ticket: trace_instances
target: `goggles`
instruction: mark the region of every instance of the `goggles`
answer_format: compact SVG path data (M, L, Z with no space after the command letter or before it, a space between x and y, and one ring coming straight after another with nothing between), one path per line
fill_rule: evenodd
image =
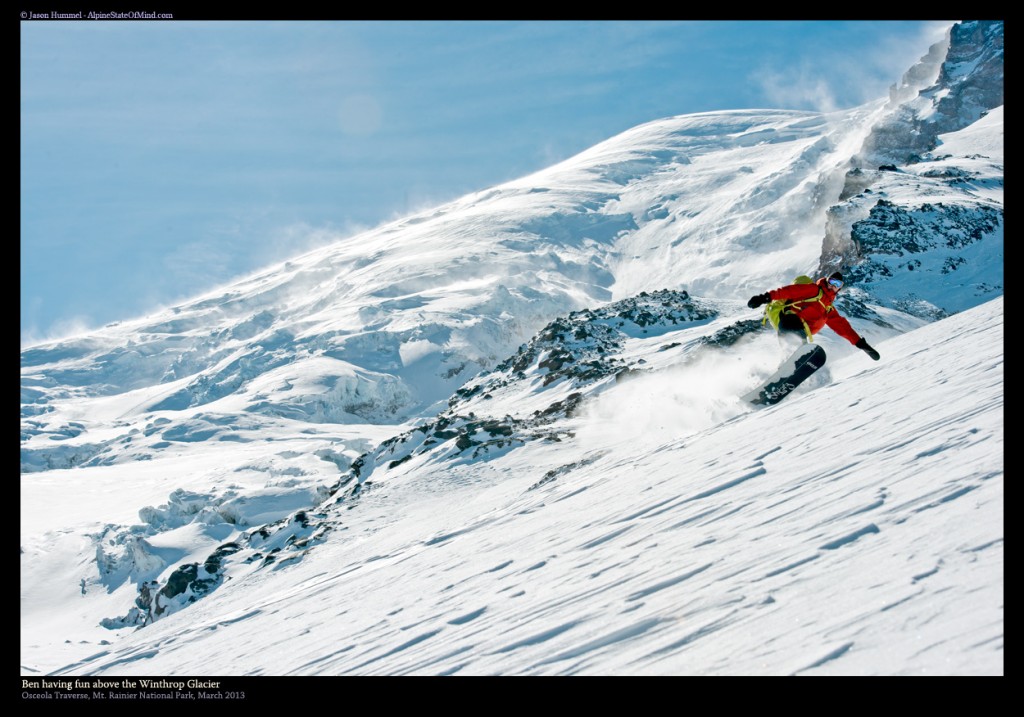
M842 288L844 282L842 280L835 278L829 278L827 281L828 285L837 291Z

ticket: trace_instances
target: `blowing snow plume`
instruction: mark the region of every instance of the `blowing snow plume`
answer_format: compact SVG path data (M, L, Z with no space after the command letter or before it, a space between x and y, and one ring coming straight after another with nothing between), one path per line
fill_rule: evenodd
M621 383L601 394L583 411L578 437L585 444L601 445L616 444L653 445L672 442L739 415L749 409L741 405L738 397L751 386L751 378L742 354L704 355L687 364L641 375Z

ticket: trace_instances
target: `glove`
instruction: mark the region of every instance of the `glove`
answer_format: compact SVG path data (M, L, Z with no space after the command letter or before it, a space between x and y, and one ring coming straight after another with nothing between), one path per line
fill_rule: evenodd
M879 353L867 343L865 339L862 337L856 342L856 347L866 352L873 360L878 361L880 357Z
M764 293L752 297L748 300L747 304L749 308L755 308L767 303L772 299L768 293Z

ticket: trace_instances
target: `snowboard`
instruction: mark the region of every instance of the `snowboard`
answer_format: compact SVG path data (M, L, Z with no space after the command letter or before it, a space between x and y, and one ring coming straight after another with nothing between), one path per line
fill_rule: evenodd
M758 406L774 405L781 401L825 364L826 356L825 351L819 346L811 346L803 345L786 360L775 374L768 378L762 386L743 396L744 400Z

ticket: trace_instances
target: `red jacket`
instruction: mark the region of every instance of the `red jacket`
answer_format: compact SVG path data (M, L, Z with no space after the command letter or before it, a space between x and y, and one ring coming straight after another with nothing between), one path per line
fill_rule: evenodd
M839 314L832 305L837 293L829 286L826 279L822 278L813 284L794 284L778 288L768 292L772 300L796 300L816 297L821 290L821 296L819 300L797 304L793 306L799 318L803 320L811 334L816 334L826 325L852 344L856 344L860 337L847 320Z

